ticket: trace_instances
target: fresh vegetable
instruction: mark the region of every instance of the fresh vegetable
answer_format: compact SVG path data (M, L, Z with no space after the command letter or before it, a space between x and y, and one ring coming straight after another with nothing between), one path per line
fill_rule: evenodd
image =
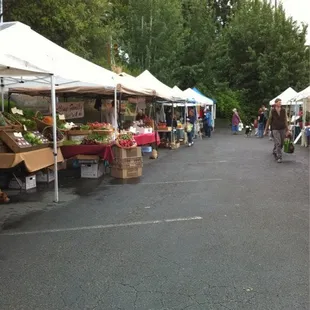
M118 137L118 143L121 147L125 147L128 148L134 146L136 143L132 134L130 133L121 133Z
M80 128L80 130L90 130L91 129L90 125L81 125Z
M82 143L78 141L66 140L63 142L64 147L65 146L79 145Z
M4 117L0 112L0 126L7 126L7 122L6 122Z
M46 127L43 132L44 137L50 142L54 141L53 140L53 128L51 127ZM60 130L57 129L56 133L57 135L57 141L60 141L64 139L64 135L62 134Z
M53 124L53 117L49 116L44 116L42 121L47 124L52 126Z
M107 123L103 123L95 122L94 123L90 123L86 124L91 128L89 129L98 130L111 130L113 128L111 124Z
M26 132L23 136L26 141L32 145L40 145L44 143L48 143L49 142L45 137L44 139L43 135L36 131L37 132Z
M86 145L98 145L103 144L107 145L111 143L111 140L109 136L102 135L94 133L84 138L81 144Z

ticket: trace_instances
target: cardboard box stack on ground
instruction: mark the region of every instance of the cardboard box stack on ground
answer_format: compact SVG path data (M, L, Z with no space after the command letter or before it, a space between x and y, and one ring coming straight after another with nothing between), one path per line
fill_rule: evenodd
M55 174L53 168L52 170L53 166L50 170L50 168L45 168L36 173L36 177L37 183L49 183L55 180Z
M99 156L95 155L79 155L75 157L79 162L81 166L81 178L99 178L104 174L105 170L104 163L101 161Z
M22 178L18 178L16 177L12 178L9 184L9 189L28 190L35 188L36 188L36 175L30 175Z
M114 161L111 168L111 175L112 177L124 179L135 178L142 176L143 161L142 156L141 148L139 147L131 149L123 149L115 146L113 149L114 157Z

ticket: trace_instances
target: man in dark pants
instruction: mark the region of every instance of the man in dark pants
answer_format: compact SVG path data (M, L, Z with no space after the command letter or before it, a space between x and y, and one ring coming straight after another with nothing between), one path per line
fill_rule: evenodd
M206 109L204 121L203 125L204 123L205 136L209 138L211 137L212 123L212 116L210 111L208 107Z
M281 98L280 100L279 98L275 100L274 108L271 112L270 116L267 122L264 133L266 136L269 126L270 125L272 129L272 133L274 141L274 145L273 154L278 163L282 163L282 149L285 137L287 136L289 132L288 123L287 117L285 109L282 108L281 103Z

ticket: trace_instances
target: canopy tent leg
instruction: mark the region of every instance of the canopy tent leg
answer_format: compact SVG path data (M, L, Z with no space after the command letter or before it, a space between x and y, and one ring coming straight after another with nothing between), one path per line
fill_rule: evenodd
M1 88L1 111L4 112L4 82L2 77L1 79L1 86L0 84Z
M115 130L115 135L116 133L118 128L117 123L118 123L117 116L118 116L117 113L117 87L115 87L114 94L114 125L113 123Z
M54 75L51 75L51 102L52 108L53 128L53 145L54 165L54 172L55 176L54 185L54 202L58 203L59 202L58 181L58 173L57 152L57 125L56 104L55 83L55 79Z

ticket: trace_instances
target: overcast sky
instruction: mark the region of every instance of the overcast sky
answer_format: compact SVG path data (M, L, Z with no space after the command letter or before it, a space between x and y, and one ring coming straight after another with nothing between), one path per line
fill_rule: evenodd
M303 22L307 23L310 26L310 0L281 0L282 3L287 15L292 16L296 21ZM307 40L307 44L310 45L310 27L308 29Z

